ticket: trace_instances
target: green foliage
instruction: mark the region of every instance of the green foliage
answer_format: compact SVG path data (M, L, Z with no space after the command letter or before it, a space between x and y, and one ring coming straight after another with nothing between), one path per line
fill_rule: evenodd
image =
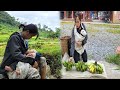
M47 27L49 26L44 25L42 29L41 26L41 24L39 23L38 25L40 36L46 38L58 38L60 35L60 28L56 28L54 32L51 28Z
M56 29L55 33L53 30L47 31L42 31L40 32L40 36L46 38L58 38L60 35L60 29L58 29L60 28Z
M61 61L61 54L58 52L55 53L51 55L50 55L46 53L47 54L43 53L43 56L47 58L47 64L50 65L51 73L53 75L57 78L59 78L57 79L61 78L61 70L62 66Z
M5 46L7 45L1 45L0 43L0 57L3 57L5 49Z
M49 66L50 65L51 70L51 74L55 76L57 78L61 78L61 71L60 73L61 69L61 54L60 45L58 39L50 40L52 39L46 38L40 38L35 41L34 39L36 38L32 38L29 42L29 45L31 49L35 49L39 52L45 57L47 58L47 62ZM3 56L4 52L6 44L6 43L2 44L1 43L0 50L0 56L4 57Z
M107 32L115 34L120 34L120 30L117 30L109 29L105 31L107 31Z
M10 16L7 12L3 11L0 11L0 23L5 23L9 24L13 26L16 26L20 24L19 22L15 20L15 18Z
M120 66L120 55L118 54L112 54L114 55L109 55L105 58L107 62L116 64Z
M87 32L89 33L92 32L96 33L100 31L99 30L90 28L87 28Z
M58 39L50 40L52 39L46 38L39 38L37 41L33 42L34 41L29 41L30 45L30 48L34 48L35 49L43 55L43 56L47 58L47 62L49 66L50 65L51 70L51 74L55 76L56 78L60 78L61 76L60 69L61 71L61 55L60 44L57 42L59 42Z
M105 58L107 62L116 64L117 66L118 64L118 68L114 69L116 70L120 70L120 55L118 54L112 54L114 55L109 55Z
M98 27L111 28L120 28L120 25L108 24L91 24L91 27Z
M16 26L12 26L8 24L4 23L0 23L0 33L1 35L6 34L4 35L9 35L14 32L17 31L18 31L18 27Z
M68 62L66 61L64 62L63 63L64 68L65 66L66 71L68 71L72 70L72 68L74 65L74 63L69 61Z
M61 76L61 72L60 72L62 67L61 62L61 53L59 41L58 39L60 30L59 27L58 29L57 27L55 32L47 26L45 24L43 28L41 28L41 24L39 23L38 25L40 36L36 41L34 36L33 38L29 40L29 45L31 49L35 49L39 52L45 57L47 58L47 62L50 66L52 75L53 75L57 78L60 78ZM9 37L12 33L17 31L19 30L18 28L19 22L15 21L15 18L10 16L7 12L1 11L0 12L0 37L1 35L0 40L0 57L3 57L6 45L7 42Z
M0 57L0 64L2 61L3 57Z
M82 72L86 71L88 67L86 63L82 61L77 61L79 62L75 63L76 70L78 71L82 71Z
M0 33L1 38L0 36L0 43L2 43L7 42L9 37L7 37L9 36L2 33L1 35Z

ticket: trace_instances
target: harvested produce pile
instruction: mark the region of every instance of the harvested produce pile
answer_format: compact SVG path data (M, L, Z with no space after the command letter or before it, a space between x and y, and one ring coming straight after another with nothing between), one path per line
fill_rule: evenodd
M72 67L75 67L76 71L82 71L80 72L88 71L93 74L102 74L104 72L103 69L102 65L98 64L97 61L91 63L87 63L80 61L77 62L79 63L75 63L71 61L64 61L63 64L64 68L65 66L66 71L70 71L74 68Z

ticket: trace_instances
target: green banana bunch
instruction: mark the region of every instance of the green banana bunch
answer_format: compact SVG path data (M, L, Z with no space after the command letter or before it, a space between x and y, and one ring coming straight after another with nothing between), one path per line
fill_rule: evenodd
M97 64L96 67L96 73L98 74L102 74L103 73L103 69L101 65Z
M103 69L102 66L95 61L95 63L91 63L88 67L89 72L93 73L102 74L103 73Z
M66 71L68 71L72 70L72 68L74 65L74 63L69 61L68 62L66 61L62 63L64 64L63 65L66 69Z
M77 62L79 63L75 63L76 70L78 71L82 71L83 72L87 70L87 66L84 62L80 61Z

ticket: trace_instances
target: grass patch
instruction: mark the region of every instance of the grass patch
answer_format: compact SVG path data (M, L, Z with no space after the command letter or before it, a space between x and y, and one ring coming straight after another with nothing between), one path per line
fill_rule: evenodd
M40 32L40 36L36 41L35 38L37 37L33 37L33 38L29 40L29 44L30 48L35 49L39 52L45 57L46 57L48 65L49 65L51 70L52 74L53 75L57 78L60 78L61 76L61 72L60 74L61 68L61 52L60 45L59 41L60 43L59 39L54 37L48 38L48 35L51 33L44 32ZM18 27L13 27L6 24L0 24L0 64L2 60L2 56L3 57L7 42L9 38L12 33L17 31Z
M50 67L51 71L51 74L55 76L57 78L61 78L61 73L60 72L62 67L61 66L61 52L59 40L57 38L53 40L52 40L48 38L40 39L42 38L38 39L35 43L34 41L34 45L32 41L28 42L30 43L30 48L35 49L39 52L45 57L46 57L47 61L47 63Z
M61 21L60 25L61 24L74 24L74 21Z
M43 38L38 39L35 41L34 39L36 38L32 38L29 42L29 45L31 49L35 49L39 52L45 57L46 57L48 65L49 65L51 70L51 74L57 78L61 78L61 73L60 72L62 67L61 64L61 51L60 46L59 39L55 38L57 39ZM0 57L3 57L4 52L6 44L2 44L1 42L0 51ZM1 59L0 61L1 63Z
M116 64L117 65L119 66L114 70L120 70L120 55L118 54L112 54L114 55L109 55L105 58L107 62Z
M120 66L120 55L116 54L112 54L114 55L109 55L105 58L107 62L112 63L113 63Z
M120 28L120 25L108 24L89 24L92 26L96 27L100 27L113 28Z
M0 34L0 43L7 42L9 37L9 35L7 34Z
M3 58L1 56L0 59L0 63L1 63Z
M5 49L5 46L7 45L1 45L0 48L0 57L3 57Z
M120 30L117 30L109 29L105 31L107 31L107 32L115 34L120 34Z
M93 29L87 28L87 32L90 33L91 32L96 33L100 31L96 29Z

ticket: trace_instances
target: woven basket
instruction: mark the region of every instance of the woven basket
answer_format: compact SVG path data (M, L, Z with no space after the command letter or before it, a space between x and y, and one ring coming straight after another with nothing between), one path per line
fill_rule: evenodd
M64 36L66 37L62 37L60 38L61 42L61 46L62 56L66 53L64 52L68 53L68 40L71 38L68 36Z

